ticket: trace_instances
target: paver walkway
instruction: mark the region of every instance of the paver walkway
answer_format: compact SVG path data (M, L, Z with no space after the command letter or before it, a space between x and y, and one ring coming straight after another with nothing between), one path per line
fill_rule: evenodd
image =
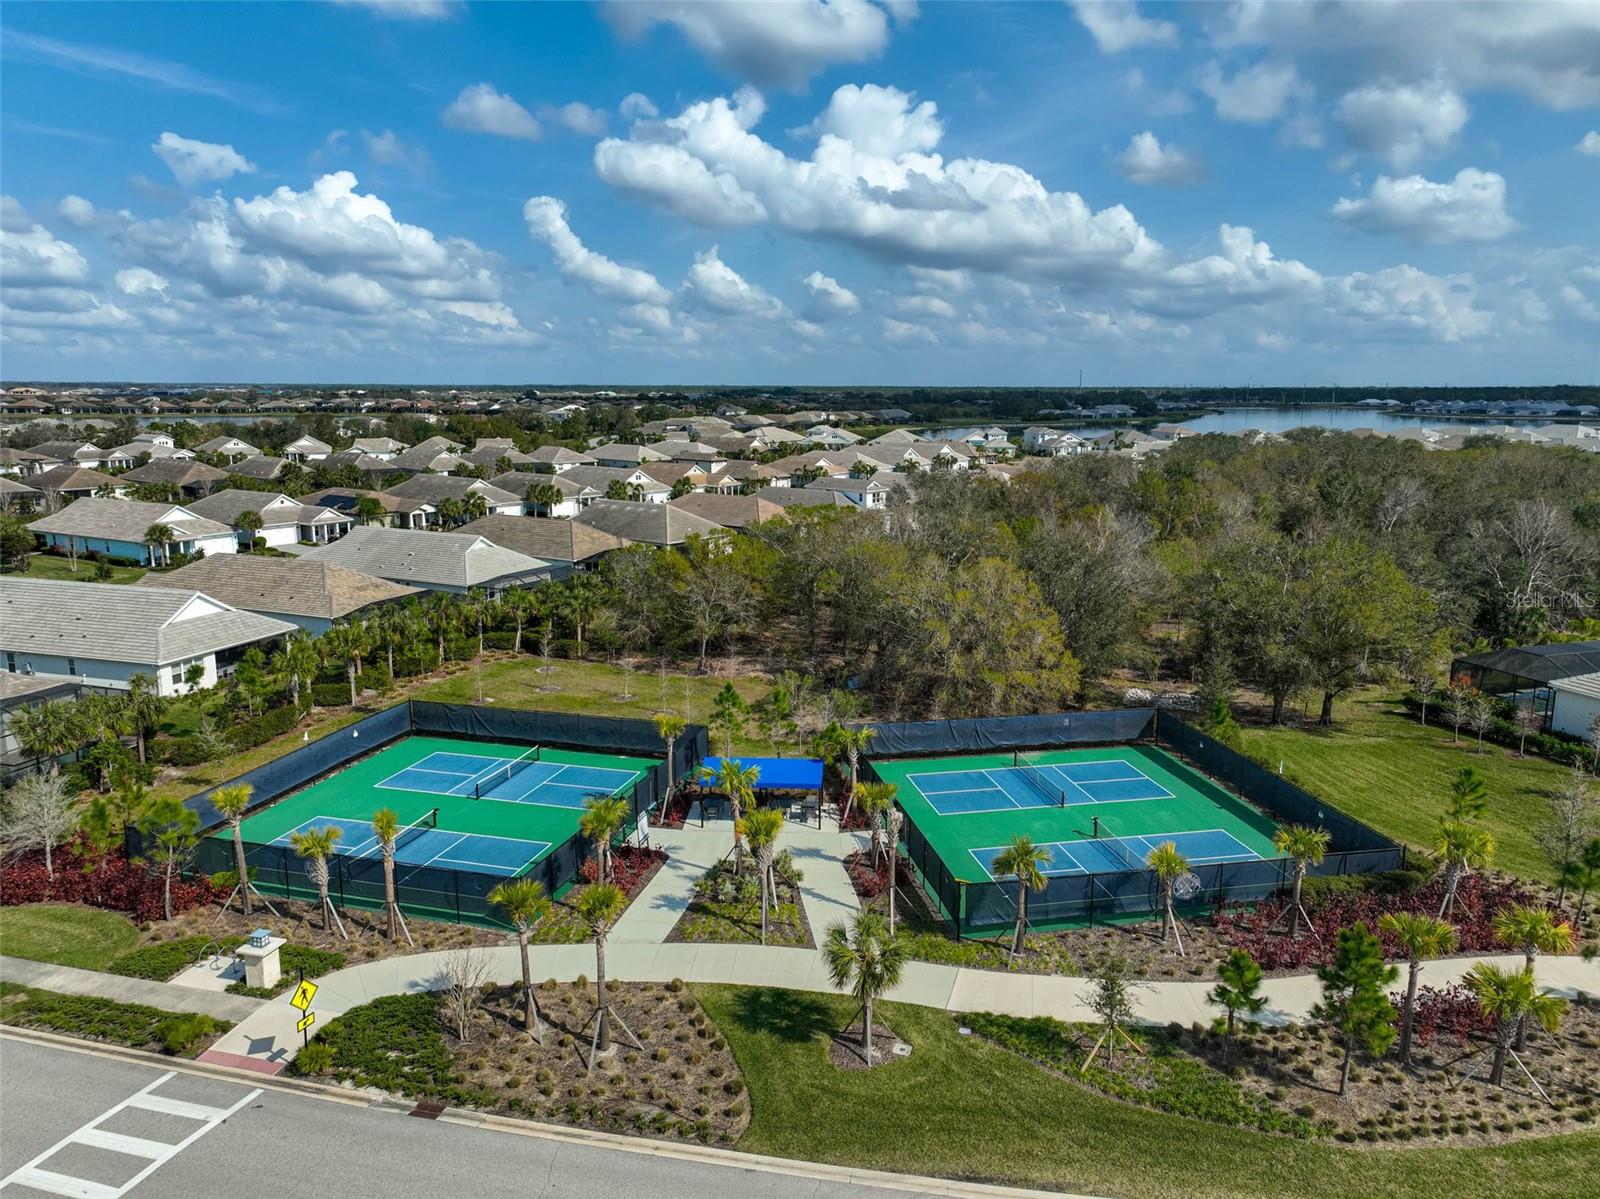
M123 1002L143 1004L171 1011L202 1013L234 1023L247 1020L268 1002L254 998L197 989L172 983L134 978L0 955L0 975L5 981L60 993L98 996Z

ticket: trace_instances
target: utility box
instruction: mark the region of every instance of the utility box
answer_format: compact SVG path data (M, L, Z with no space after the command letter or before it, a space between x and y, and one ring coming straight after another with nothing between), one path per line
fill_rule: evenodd
M245 983L250 987L271 988L281 980L280 950L287 943L284 938L271 936L266 930L258 930L258 934L252 934L250 941L236 950L236 956L244 963Z

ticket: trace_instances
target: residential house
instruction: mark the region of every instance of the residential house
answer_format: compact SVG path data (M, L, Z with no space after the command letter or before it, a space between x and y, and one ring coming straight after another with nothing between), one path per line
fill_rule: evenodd
M191 461L198 457L194 451L177 447L168 440L152 442L137 439L107 451L106 463L119 466L125 463L136 465L142 462L176 460Z
M68 465L91 469L112 465L106 462L106 452L91 442L67 440L52 440L35 444L30 451L42 458Z
M236 608L288 622L315 636L324 633L335 623L420 594L418 589L328 563L311 562L303 558L239 554L202 559L167 573L146 575L135 586L192 589Z
M303 553L302 560L330 563L424 590L463 594L476 588L495 598L509 588L537 585L553 577L553 563L500 547L484 537L456 532L441 532L359 525L338 541Z
M325 458L332 452L332 446L308 434L298 438L285 447L283 456L293 462L302 463L320 461Z
M1593 730L1600 729L1600 671L1553 680L1550 685L1552 697L1549 725L1550 731L1586 740L1595 735Z
M352 441L351 449L357 452L370 455L388 461L409 448L404 443L386 436L372 437L356 438Z
M1091 449L1089 442L1069 431L1041 426L1033 426L1024 431L1022 445L1024 452L1047 457L1068 457L1087 452Z
M527 464L538 471L560 474L568 471L575 467L593 466L597 465L597 458L591 454L576 452L561 446L550 445L539 447L517 461L517 465Z
M372 499L382 511L381 523L389 527L408 528L424 528L437 522L437 511L434 506L424 501L403 498L384 491L355 488L332 487L313 492L301 497L301 503L334 509L360 522L360 505L363 499Z
M664 502L660 503L601 499L595 501L573 518L574 522L609 533L624 540L662 547L681 545L687 536L721 533L721 527L710 521Z
M198 462L178 459L159 459L126 471L121 477L123 482L155 487L173 487L182 498L196 498L205 494L228 479L228 472Z
M20 449L7 446L0 446L0 476L22 476L39 472L53 465L53 460L32 450Z
M755 497L786 510L802 507L837 507L854 509L855 505L843 494L829 491L815 491L803 486L787 486L783 487L767 486L753 493Z
M534 516L517 517L486 516L461 527L459 532L483 537L497 545L554 564L557 569L553 577L560 578L567 574L596 569L604 555L629 543L624 539L570 519L556 519Z
M72 582L9 576L0 579L0 650L8 673L73 679L99 688L126 689L135 673L153 677L158 694L169 696L211 686L230 673L239 659L253 645L268 651L295 628L289 622L243 611L193 590Z
M198 452L216 456L231 462L241 459L259 456L262 450L236 437L223 435L211 439L195 447Z
M862 436L840 428L819 424L805 430L805 440L824 449L840 450L863 442Z
M562 477L576 484L593 490L602 498L608 497L614 484L627 493L629 497L652 503L665 503L671 496L671 487L658 481L645 472L643 468L611 468L595 466L591 467L574 467L563 473Z
M374 484L380 484L394 469L389 461L376 456L353 450L333 452L317 464L322 470L333 472L344 470L354 470Z
M240 489L228 489L189 503L188 511L229 526L239 534L240 544L248 549L252 537L262 538L268 548L280 548L301 543L323 544L346 534L354 523L351 515L331 508L309 504L282 494ZM261 518L261 528L252 534L240 528L239 519L246 512L252 512Z
M248 479L265 482L275 481L281 477L289 464L286 459L273 456L260 455L233 462L229 468L229 474Z
M0 475L0 509L9 512L27 513L34 511L44 504L44 496L38 489L13 478Z
M557 518L566 518L574 515L590 502L602 497L602 493L591 487L575 481L564 474L509 472L489 479L490 484L512 495L519 495L523 498L526 512L533 516ZM552 488L559 498L552 502L529 500L530 494L541 494Z
M480 444L472 450L457 456L460 462L466 466L479 467L491 471L521 467L531 467L534 462L533 456L517 450L514 446L504 447L496 445Z
M110 498L88 497L30 523L29 528L44 539L46 548L79 557L96 553L127 562L158 565L176 555L235 553L236 535L231 527L201 516L182 506L166 503L150 503ZM154 545L146 534L158 524L171 530L171 540L166 546Z
M0 782L9 783L14 777L42 766L44 762L28 753L12 733L12 719L18 711L48 702L79 699L88 691L78 679L30 675L0 671ZM76 747L59 759L64 765L81 757L82 747Z
M805 485L804 490L823 492L842 496L855 507L864 510L882 509L886 506L892 489L889 485L874 478L830 478L817 479Z
M785 509L779 505L755 495L704 493L690 493L669 501L669 505L728 529L742 529L761 522L784 517Z
M904 428L895 428L869 440L868 445L880 446L901 447L912 445L929 440L922 435Z
M442 436L433 436L393 456L389 461L396 469L416 472L431 471L445 473L457 466L460 460L458 456L462 448L461 444Z
M448 502L465 503L471 495L480 497L487 508L488 514L521 515L524 509L524 497L503 490L481 479L445 475L417 474L388 488L389 494L405 499L424 501L438 510Z
M96 470L68 465L62 465L29 476L29 484L43 494L47 503L54 506L104 493L119 496L125 493L126 487L120 478L108 475Z
M734 493L749 490L768 485L789 486L791 482L789 475L768 465L745 459L735 459L717 465L708 490L724 493Z
M614 443L608 443L595 447L588 452L596 466L620 469L630 469L652 462L663 462L669 460L668 456L654 447Z

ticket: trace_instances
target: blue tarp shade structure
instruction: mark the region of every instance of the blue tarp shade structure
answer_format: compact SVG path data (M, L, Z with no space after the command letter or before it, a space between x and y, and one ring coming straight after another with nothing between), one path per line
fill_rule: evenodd
M820 791L822 787L824 764L821 759L757 757L738 757L731 759L744 767L755 767L759 773L754 788L762 790ZM722 759L718 757L706 757L701 765L714 774L720 770Z

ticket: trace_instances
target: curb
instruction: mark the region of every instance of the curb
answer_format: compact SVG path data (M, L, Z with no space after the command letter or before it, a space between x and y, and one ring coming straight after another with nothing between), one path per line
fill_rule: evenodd
M439 1122L570 1144L730 1169L785 1175L829 1183L963 1199L1094 1199L1070 1193L928 1177L792 1159L544 1123L450 1107L437 1116ZM6 1025L0 1027L0 1040L9 1039L151 1067L199 1075L250 1086L399 1115L408 1114L416 1104L389 1096L305 1080L263 1076L256 1072L192 1059L176 1058L120 1046L100 1044L45 1031Z

